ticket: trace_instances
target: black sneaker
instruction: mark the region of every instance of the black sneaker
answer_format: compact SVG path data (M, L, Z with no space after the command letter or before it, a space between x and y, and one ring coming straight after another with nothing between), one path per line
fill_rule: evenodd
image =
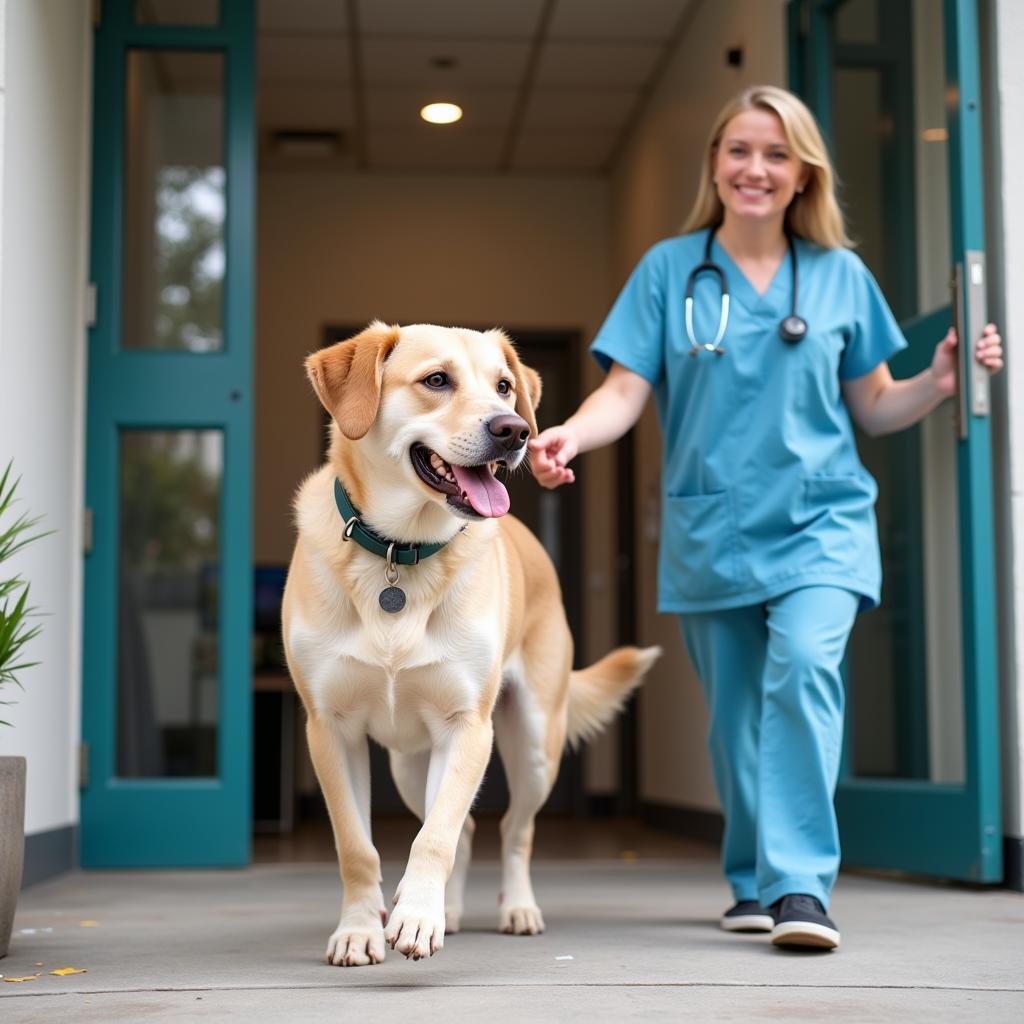
M775 922L771 934L771 940L774 945L824 949L833 949L839 946L840 934L834 923L827 915L821 902L815 897L804 894L791 894L783 897L770 907Z
M753 900L747 900L738 902L720 918L720 927L726 931L735 932L771 932L774 922L770 912Z

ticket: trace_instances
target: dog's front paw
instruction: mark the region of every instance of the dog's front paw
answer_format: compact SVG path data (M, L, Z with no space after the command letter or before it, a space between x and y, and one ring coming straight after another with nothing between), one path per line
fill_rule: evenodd
M408 958L415 960L432 955L443 947L446 924L443 887L414 887L403 882L385 930L385 938L390 946Z
M337 966L362 966L381 963L385 957L385 938L381 917L371 918L364 915L342 918L337 928L329 939L326 954L327 963Z
M500 913L500 931L507 934L528 935L541 934L544 930L544 921L539 907L535 904L521 906L509 907L502 906Z

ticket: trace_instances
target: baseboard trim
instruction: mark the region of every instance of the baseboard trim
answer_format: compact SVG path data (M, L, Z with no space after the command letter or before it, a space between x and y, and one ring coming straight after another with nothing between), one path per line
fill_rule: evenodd
M74 869L78 865L79 829L77 825L69 825L32 835L26 837L21 890Z
M1003 841L1004 887L1019 892L1024 892L1024 837L1004 836Z
M701 809L687 808L653 802L641 801L639 806L640 816L645 824L689 838L716 844L720 844L724 827L724 819L720 813Z

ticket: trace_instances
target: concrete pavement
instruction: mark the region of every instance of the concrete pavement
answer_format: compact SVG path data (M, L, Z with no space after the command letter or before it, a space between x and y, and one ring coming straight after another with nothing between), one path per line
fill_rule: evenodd
M843 947L835 953L786 953L771 946L765 936L727 935L715 925L729 898L713 857L677 859L543 860L534 866L537 893L548 929L539 937L513 937L495 933L498 863L484 860L471 869L464 929L431 960L410 963L391 951L382 966L348 969L328 967L322 958L327 938L336 923L340 893L335 867L325 863L261 865L240 871L78 872L30 889L20 899L11 953L0 965L5 976L41 975L34 981L0 984L0 1019L7 1024L49 1021L66 1014L78 1021L361 1020L475 1021L762 1020L1024 1020L1024 895L1007 892L843 874L831 908L843 934ZM385 892L393 891L403 864L385 863ZM88 973L58 977L47 972L70 965Z

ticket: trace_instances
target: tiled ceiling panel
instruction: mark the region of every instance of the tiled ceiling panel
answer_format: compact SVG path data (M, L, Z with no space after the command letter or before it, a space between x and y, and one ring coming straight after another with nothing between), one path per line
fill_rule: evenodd
M544 88L534 90L530 95L523 124L523 130L555 126L566 127L599 127L620 126L636 106L640 93L639 89L579 89L573 90Z
M696 0L260 0L259 111L261 137L266 140L286 138L295 144L263 146L262 156L286 167L289 152L312 167L320 139L296 142L293 134L321 130L341 132L335 151L324 157L323 167L350 166L365 171L455 171L503 173L604 173L648 95ZM418 117L423 104L443 100L459 103L465 112L461 123L448 126L425 125Z
M553 40L565 39L586 40L628 40L662 42L671 34L689 3L678 0L557 0L547 34Z
M347 6L344 0L258 0L258 23L260 31L282 30L292 32L308 32L313 33L328 32L343 33L348 32Z
M367 35L459 36L481 38L529 38L534 34L543 5L543 0L358 0L360 30Z
M352 92L346 85L325 84L314 90L302 85L272 83L260 88L258 98L259 117L261 125L277 129L303 130L340 127L350 128L353 123Z
M349 85L352 77L349 40L344 36L326 35L314 36L273 34L261 36L258 57L260 82L301 82L318 83L328 81Z
M426 84L440 89L450 85L501 85L517 89L527 66L530 46L524 41L491 41L475 42L447 37L435 39L404 39L380 37L364 37L361 48L364 80L370 85ZM453 62L451 67L439 67L434 63L437 58Z
M550 42L544 48L537 71L536 84L540 86L606 87L619 86L639 88L649 79L662 49L655 43L600 43Z

